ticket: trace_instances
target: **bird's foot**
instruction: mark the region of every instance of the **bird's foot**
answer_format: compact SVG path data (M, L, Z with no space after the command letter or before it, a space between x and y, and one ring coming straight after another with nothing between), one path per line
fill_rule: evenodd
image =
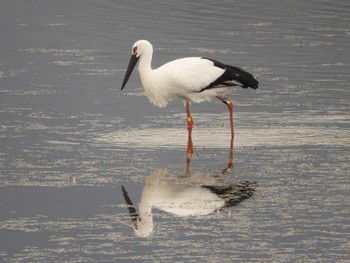
M229 173L233 171L233 165L234 167L233 162L233 161L231 158L230 161L228 165L225 169L222 170L221 175L222 176L227 175L225 174Z

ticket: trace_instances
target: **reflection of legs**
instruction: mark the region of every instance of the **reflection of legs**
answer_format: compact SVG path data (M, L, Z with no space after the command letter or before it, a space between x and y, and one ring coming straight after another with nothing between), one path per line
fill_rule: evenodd
M217 98L223 102L223 103L227 105L229 110L230 116L230 120L231 134L231 138L233 141L234 135L234 131L233 114L233 105L232 101L229 100L225 98L220 96L216 96L216 98Z
M191 157L193 153L192 133L193 121L192 117L190 113L190 106L188 101L187 100L186 105L187 120L188 130L188 143L187 154L188 158L192 158Z

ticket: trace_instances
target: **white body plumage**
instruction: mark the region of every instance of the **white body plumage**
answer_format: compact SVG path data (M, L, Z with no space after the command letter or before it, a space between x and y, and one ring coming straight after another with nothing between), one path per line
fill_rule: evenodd
M212 61L198 57L192 57L179 59L169 62L154 70L150 69L150 61L141 61L144 59L148 59L148 57L141 57L140 59L139 70L142 84L146 95L150 101L150 102L159 107L165 107L169 101L171 101L176 98L181 98L185 101L192 101L198 103L205 101L209 101L217 95L222 95L230 89L224 86L222 88L208 89L201 92L201 90L213 82L223 74L224 70L215 66Z

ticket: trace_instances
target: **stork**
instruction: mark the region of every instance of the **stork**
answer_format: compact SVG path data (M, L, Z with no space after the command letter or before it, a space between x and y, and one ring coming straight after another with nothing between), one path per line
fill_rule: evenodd
M183 100L187 115L187 121L189 140L191 140L193 123L193 119L190 112L190 102L199 103L205 101L210 101L215 97L228 106L230 117L231 141L234 137L233 110L233 102L222 96L237 86L239 87L257 89L259 83L250 73L238 67L227 65L213 59L202 57L190 57L173 60L163 65L156 69L152 69L151 65L153 52L153 46L148 40L140 40L135 42L132 48L132 53L121 88L123 90L136 64L139 60L138 68L145 94L153 105L160 107L165 107L169 101L178 98Z

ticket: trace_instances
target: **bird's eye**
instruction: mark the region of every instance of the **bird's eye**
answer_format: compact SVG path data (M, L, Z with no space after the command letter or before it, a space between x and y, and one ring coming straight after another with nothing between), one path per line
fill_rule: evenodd
M137 47L133 47L132 53L134 56L137 52Z

